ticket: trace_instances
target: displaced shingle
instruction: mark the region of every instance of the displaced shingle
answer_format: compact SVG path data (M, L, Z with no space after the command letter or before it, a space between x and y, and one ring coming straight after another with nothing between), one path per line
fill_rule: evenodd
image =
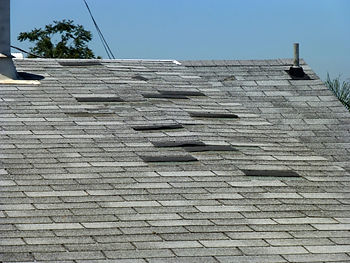
M229 145L204 145L202 146L184 146L184 149L189 152L200 152L217 151L236 151L238 150Z
M204 146L206 145L202 142L197 140L187 140L183 141L152 141L152 144L157 147L191 147L200 146Z
M124 100L119 97L112 96L110 97L104 97L94 96L90 96L88 97L76 97L76 100L79 102L124 102Z
M293 171L289 170L242 170L246 176L259 177L300 177L300 175Z
M72 60L70 61L58 61L58 62L61 66L74 67L81 67L94 66L98 66L103 65L100 62L91 60L82 61L78 61Z
M145 98L152 98L169 99L188 99L188 97L183 95L173 94L169 94L153 93L144 93L141 95Z
M160 93L164 95L168 95L185 96L205 96L205 94L201 92L197 91L193 91L179 90L159 90L159 94Z
M193 162L198 161L196 158L190 155L179 155L169 156L171 155L165 156L152 156L142 155L141 158L142 159L146 162Z
M165 130L180 129L185 128L180 124L150 124L152 125L147 125L133 126L132 128L136 131L150 131Z
M144 77L140 75L136 75L131 78L142 81L148 81L148 78Z
M187 112L189 113L191 117L206 118L238 118L238 115L230 113L218 113L214 112L196 111L191 111Z

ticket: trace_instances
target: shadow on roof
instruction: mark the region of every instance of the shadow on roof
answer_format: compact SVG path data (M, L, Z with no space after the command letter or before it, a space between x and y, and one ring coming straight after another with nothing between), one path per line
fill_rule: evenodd
M17 72L21 79L24 80L41 80L45 78L44 76L40 75L34 74L23 72Z

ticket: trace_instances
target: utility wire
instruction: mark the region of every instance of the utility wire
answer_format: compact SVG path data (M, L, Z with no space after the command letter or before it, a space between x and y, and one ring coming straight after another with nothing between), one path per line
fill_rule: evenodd
M34 57L39 58L45 58L40 56L39 56L29 52L17 47L11 45L10 47L25 53Z
M87 0L83 0L87 8L93 22L98 33L104 48L110 60L111 58L115 59L115 58L110 48L101 31L99 28L97 23L93 16L89 6L86 1Z

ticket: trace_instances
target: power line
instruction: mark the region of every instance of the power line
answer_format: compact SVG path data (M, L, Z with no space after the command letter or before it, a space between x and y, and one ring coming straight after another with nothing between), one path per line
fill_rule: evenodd
M11 45L10 47L25 53L34 57L39 58L45 58L41 56L39 56L37 55L24 50L15 46L13 46Z
M101 31L99 28L97 23L93 16L89 6L86 1L87 0L83 0L87 8L91 18L93 22L98 33L104 48L110 60L111 58L115 59L115 58L110 48Z

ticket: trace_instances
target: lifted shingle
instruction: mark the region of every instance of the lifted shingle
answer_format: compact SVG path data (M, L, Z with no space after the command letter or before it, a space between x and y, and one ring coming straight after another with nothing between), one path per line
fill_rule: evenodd
M189 141L156 141L152 142L153 145L157 147L192 147L205 146L205 144L203 142L199 141L194 141L187 140Z
M167 94L153 93L144 93L141 95L145 98L152 98L169 99L190 99L187 96L171 94Z
M88 60L86 61L59 61L58 63L62 66L76 67L80 67L93 66L102 65L101 63L97 61L92 61Z
M159 90L160 93L166 95L170 95L187 96L205 96L205 94L201 92L197 91L193 91L179 90Z
M206 118L239 118L238 115L229 113L219 113L200 111L190 111L187 113L189 113L191 117Z
M242 170L242 172L244 172L246 176L266 177L299 177L301 176L297 173L293 171L289 170Z
M76 100L79 102L124 102L124 100L118 97L101 97L98 96L94 97L76 97Z
M163 130L176 129L180 129L185 128L180 124L155 124L153 125L147 125L133 126L132 128L136 131L150 131Z
M238 150L229 145L204 145L202 146L185 146L184 149L188 152L200 152L217 151L236 151Z
M145 155L143 156L139 156L146 162L193 162L198 161L196 158L190 155L178 155L170 156L172 155L164 156L149 156Z

